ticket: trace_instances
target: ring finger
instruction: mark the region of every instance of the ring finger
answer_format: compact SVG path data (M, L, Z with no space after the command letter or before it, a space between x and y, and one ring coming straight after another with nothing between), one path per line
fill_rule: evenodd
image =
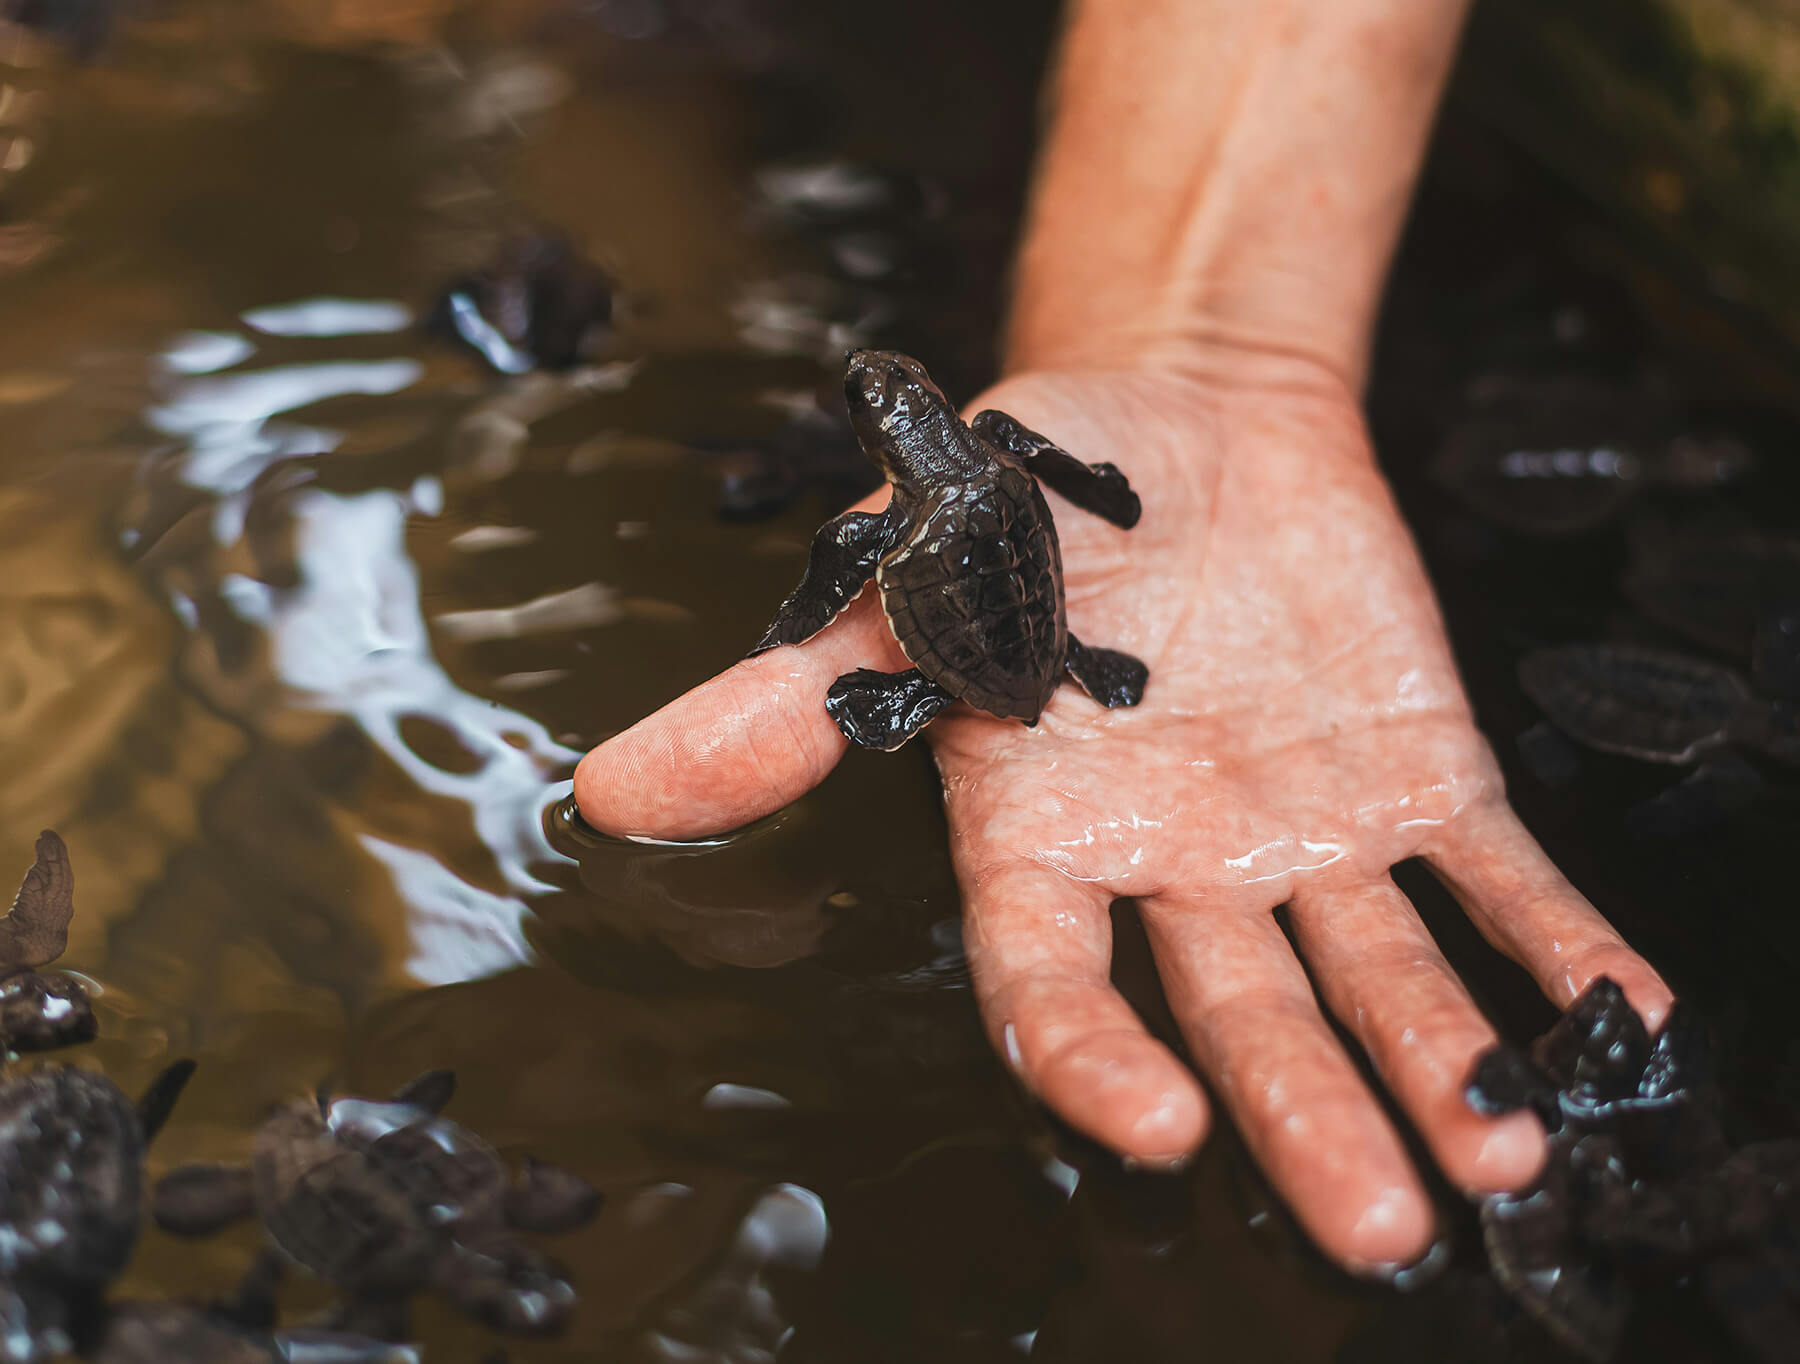
M1355 1035L1398 1100L1419 1127L1447 1175L1466 1189L1485 1191L1519 1188L1535 1175L1545 1156L1544 1132L1528 1113L1495 1120L1475 1114L1463 1099L1466 1078L1476 1057L1496 1041L1496 1034L1454 974L1408 901L1390 879L1304 890L1290 905L1295 935L1331 1011Z
M1213 1081L1261 1165L1320 1245L1342 1263L1368 1268L1409 1262L1427 1250L1434 1232L1432 1209L1402 1146L1321 1015L1309 984L1271 913L1161 896L1145 905L1145 921L1170 1003L1197 1060Z

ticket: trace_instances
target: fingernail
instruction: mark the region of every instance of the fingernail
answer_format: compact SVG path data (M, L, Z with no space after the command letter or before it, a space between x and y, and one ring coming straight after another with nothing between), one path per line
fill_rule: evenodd
M1517 1190L1535 1177L1545 1157L1546 1134L1537 1119L1527 1111L1513 1114L1497 1121L1484 1139L1474 1163L1475 1193Z
M1436 1236L1435 1220L1421 1198L1408 1188L1392 1188L1385 1191L1368 1205L1351 1230L1351 1244L1368 1248L1361 1255L1354 1257L1353 1266L1361 1273L1391 1277L1399 1266L1413 1262Z

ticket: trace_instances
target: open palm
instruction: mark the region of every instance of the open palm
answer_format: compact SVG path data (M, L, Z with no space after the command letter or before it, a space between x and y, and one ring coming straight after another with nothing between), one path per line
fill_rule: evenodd
M1393 1263L1420 1253L1432 1238L1431 1209L1401 1145L1327 1024L1311 984L1271 911L1282 903L1326 1005L1364 1047L1451 1177L1473 1190L1520 1186L1542 1162L1542 1133L1528 1115L1480 1119L1460 1099L1469 1064L1494 1036L1388 874L1395 862L1422 855L1448 884L1489 941L1527 967L1559 1006L1603 973L1619 981L1654 1025L1670 1000L1660 980L1558 873L1506 806L1497 769L1464 697L1427 581L1371 457L1354 400L1335 384L1230 384L1157 372L1017 375L970 407L999 406L1085 460L1116 462L1143 497L1143 522L1128 534L1055 500L1073 632L1147 661L1150 683L1142 706L1109 712L1065 685L1035 729L956 707L926 731L941 769L975 980L991 1036L1030 1087L1070 1121L1123 1154L1153 1164L1181 1160L1205 1134L1208 1107L1194 1075L1147 1031L1110 983L1109 902L1122 896L1138 902L1167 993L1193 1056L1302 1220L1329 1253L1354 1266ZM733 828L782 805L823 779L846 747L822 704L827 686L845 671L908 666L868 592L818 637L739 664L588 755L576 776L576 799L589 822L615 833L681 838Z

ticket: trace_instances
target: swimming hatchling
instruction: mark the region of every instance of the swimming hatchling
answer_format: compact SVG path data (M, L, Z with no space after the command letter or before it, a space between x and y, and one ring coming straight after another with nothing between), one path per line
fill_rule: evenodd
M73 914L74 880L66 846L54 831L45 830L37 840L35 863L26 875L9 913L0 920L0 1045L17 1052L41 1051L93 1039L96 1026L87 992L77 979L64 975L42 975L37 969L58 958L66 948L68 927Z

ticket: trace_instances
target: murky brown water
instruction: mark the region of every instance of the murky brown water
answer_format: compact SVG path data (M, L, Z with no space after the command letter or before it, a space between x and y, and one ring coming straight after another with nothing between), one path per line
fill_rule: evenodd
M1310 1252L1227 1132L1179 1179L1124 1175L1019 1100L981 1040L957 945L957 906L927 757L853 755L820 792L744 837L713 847L626 847L584 838L547 811L581 751L738 655L795 576L828 492L754 523L719 515L720 484L806 406L851 338L914 348L957 393L984 379L1048 22L1035 4L911 5L903 24L855 7L694 0L172 1L135 12L92 68L8 39L0 156L0 549L7 646L0 663L0 866L25 866L36 829L59 827L76 857L80 907L66 963L105 985L95 1062L131 1090L175 1053L202 1063L155 1160L233 1159L270 1104L323 1083L376 1094L430 1065L459 1072L454 1114L504 1147L572 1165L609 1195L597 1224L558 1243L584 1299L568 1339L513 1348L513 1360L885 1362L1476 1359L1494 1318L1466 1217L1445 1197L1458 1268L1409 1296L1353 1284ZM1646 839L1625 818L1681 774L1583 754L1551 785L1521 765L1514 739L1538 719L1511 676L1520 651L1542 641L1635 631L1617 581L1646 525L1794 528L1793 425L1765 407L1792 392L1793 357L1689 285L1682 265L1613 230L1455 105L1398 281L1372 405L1379 435L1440 584L1478 703L1526 814L1582 886L1719 1022L1746 1109L1777 1125L1796 1118L1800 1046L1787 1002L1800 948L1789 863L1796 788L1776 771L1723 821ZM1666 373L1754 426L1761 471L1743 490L1644 494L1592 536L1547 547L1494 531L1422 475L1469 378L1495 366ZM442 280L530 223L557 224L620 272L629 306L606 366L581 381L499 380L412 327ZM772 208L770 167L836 162L881 172L892 207L811 225ZM217 1293L236 1277L257 1241L251 1230L192 1246L149 1234L123 1291ZM1520 1037L1546 1017L1523 978L1485 954L1432 886L1409 884L1485 1003ZM1679 1304L1645 1329L1633 1359L1731 1358ZM420 1319L432 1360L478 1360L496 1343L434 1305ZM1119 975L1153 1013L1152 975L1123 915Z

